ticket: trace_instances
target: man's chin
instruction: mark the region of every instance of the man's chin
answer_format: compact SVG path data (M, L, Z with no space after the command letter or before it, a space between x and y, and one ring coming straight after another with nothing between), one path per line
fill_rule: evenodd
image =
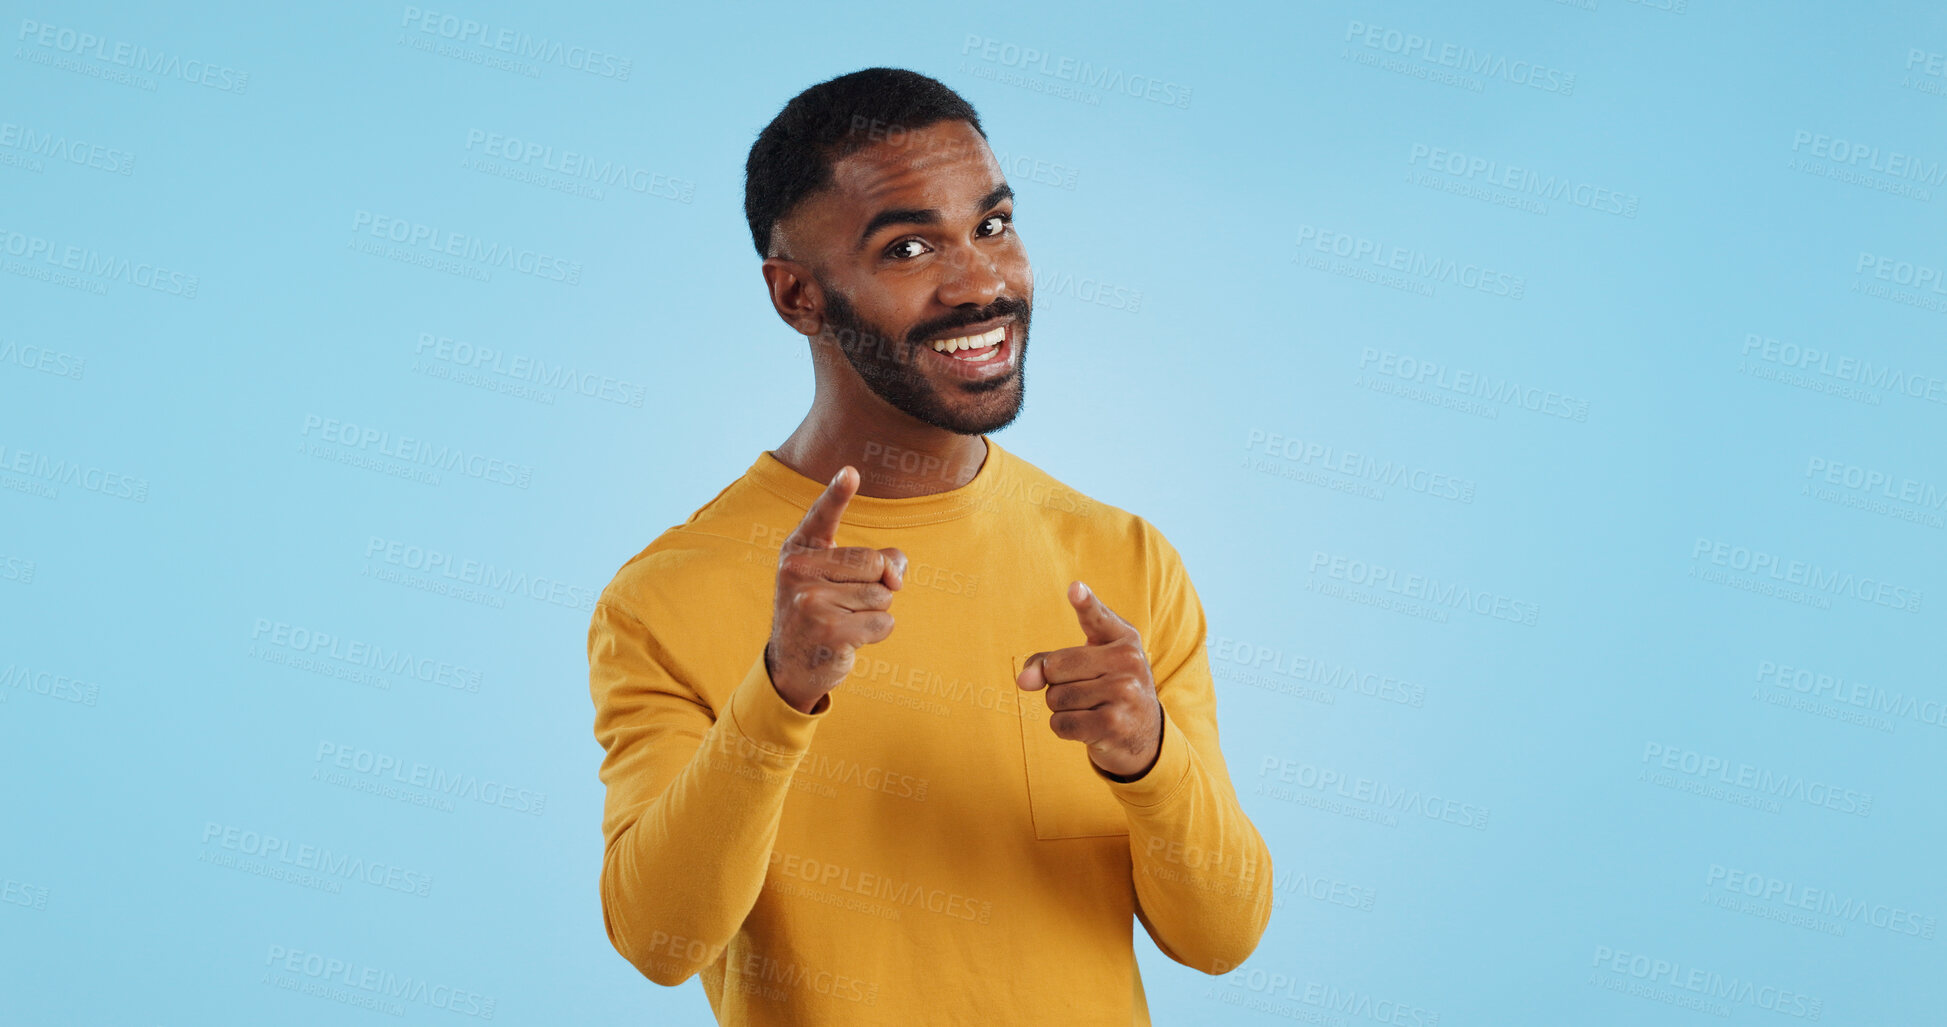
M1018 398L1002 412L985 411L987 412L969 411L953 419L956 425L951 430L964 435L981 435L999 431L1011 424L1019 417L1022 405Z
M980 426L964 434L979 434L997 430L1016 420L1024 404L1024 375L1019 367L1003 378L988 382L970 383L964 381L943 385L935 394L936 399L944 394L958 401L943 405L951 406L956 419L965 424Z
M909 363L892 361L875 366L854 364L869 388L889 405L925 424L963 435L974 436L997 431L1017 419L1024 402L1024 368L1018 365L1005 376L987 381L971 381L962 377L930 373Z

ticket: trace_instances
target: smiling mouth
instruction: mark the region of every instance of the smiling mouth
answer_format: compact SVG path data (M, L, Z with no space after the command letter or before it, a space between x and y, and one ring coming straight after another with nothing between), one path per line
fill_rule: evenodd
M949 372L971 383L997 383L1013 373L1018 345L1017 320L1010 319L990 329L924 342L920 346L931 351Z
M1007 334L1007 325L1002 325L986 332L933 341L926 344L935 351L963 363L978 363L989 362L1000 357Z

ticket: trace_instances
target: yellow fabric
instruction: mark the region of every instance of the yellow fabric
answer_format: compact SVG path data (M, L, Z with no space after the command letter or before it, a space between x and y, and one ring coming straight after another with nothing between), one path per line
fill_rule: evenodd
M1203 609L1173 546L1146 520L1078 493L987 439L988 455L971 483L949 491L902 499L853 497L835 539L839 546L900 547L910 558L888 640L862 648L852 674L807 715L778 697L764 668L779 548L823 487L763 452L745 474L622 566L595 605L588 640L595 737L603 747L605 853L599 886L607 931L617 951L654 982L673 986L698 973L721 1024L1147 1024L1132 916L1168 957L1205 973L1225 972L1253 951L1270 916L1272 867L1263 840L1240 808L1220 753ZM1021 692L1013 682L1028 654L1084 643L1065 588L1079 578L1140 631L1166 717L1160 755L1145 777L1120 784L1096 770L1083 744L1053 735L1043 691Z

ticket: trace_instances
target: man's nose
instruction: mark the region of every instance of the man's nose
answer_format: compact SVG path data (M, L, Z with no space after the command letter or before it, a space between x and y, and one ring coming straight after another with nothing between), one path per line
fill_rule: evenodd
M1005 279L995 261L988 255L966 247L952 253L946 262L946 270L938 290L939 299L946 306L974 305L985 306L993 302L1005 289Z

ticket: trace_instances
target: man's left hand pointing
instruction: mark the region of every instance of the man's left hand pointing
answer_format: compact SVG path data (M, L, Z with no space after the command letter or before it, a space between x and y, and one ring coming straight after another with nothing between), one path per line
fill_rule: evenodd
M1162 712L1138 630L1107 608L1083 582L1072 582L1066 594L1086 638L1085 645L1031 654L1016 684L1024 691L1045 688L1050 727L1058 737L1085 742L1093 765L1112 776L1133 780L1148 772L1159 755L1163 723Z

